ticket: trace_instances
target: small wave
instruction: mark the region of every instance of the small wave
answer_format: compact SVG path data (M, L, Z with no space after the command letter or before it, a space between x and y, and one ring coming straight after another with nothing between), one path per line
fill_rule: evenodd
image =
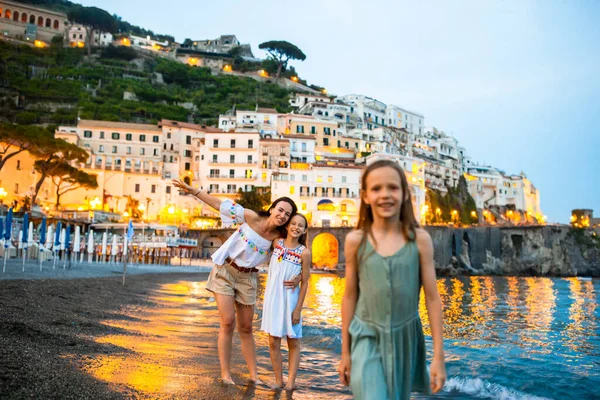
M517 390L483 380L479 378L470 378L452 377L445 382L444 391L451 392L456 391L480 398L502 400L551 400L544 397L540 397L521 392Z

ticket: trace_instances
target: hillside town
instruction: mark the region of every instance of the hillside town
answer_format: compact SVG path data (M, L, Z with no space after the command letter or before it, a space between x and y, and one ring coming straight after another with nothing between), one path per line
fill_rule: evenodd
M311 225L317 227L340 227L357 225L361 171L365 165L382 158L396 161L404 168L410 185L417 218L424 224L440 224L447 220L456 225L466 224L455 217L457 210L442 210L431 201L431 193L441 196L458 189L462 182L475 204L469 224L543 224L545 220L540 204L540 193L524 172L512 174L492 166L479 164L453 136L426 123L425 115L408 107L389 104L363 94L334 95L303 85L296 76L277 78L276 83L296 92L289 99L290 113L268 108L239 109L234 103L228 112L218 116L218 127L165 119L153 124L80 119L74 125L59 125L54 135L87 151L88 160L75 166L97 177L96 188L76 187L61 192L52 179L43 180L31 212L93 222L115 222L133 219L198 229L217 227L219 222L215 213L196 200L179 194L172 184L172 179L180 179L192 186L226 198L237 198L242 192L270 193L272 199L287 195L294 200ZM236 74L260 80L274 80L263 70L240 73L232 70L232 48L246 62L259 62L249 44L242 44L235 35L223 35L215 39L190 40L183 44L129 34L113 34L68 21L68 15L25 4L0 0L0 30L4 38L29 43L36 47L47 47L59 36L64 47L109 46L131 47L143 54L168 58L191 66L211 68L214 74ZM25 151L5 162L0 181L0 202L19 206L32 196L40 176L34 167L35 158ZM129 99L135 99L136 93L126 93ZM443 219L442 212L451 213Z

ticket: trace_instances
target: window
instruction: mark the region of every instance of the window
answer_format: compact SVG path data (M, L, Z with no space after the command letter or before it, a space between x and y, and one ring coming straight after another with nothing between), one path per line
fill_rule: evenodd
M158 143L159 141L159 136L153 136L153 141L154 143Z
M190 157L191 159L192 155L192 151L190 150L185 150L184 152L184 156L186 157Z
M339 139L337 142L337 147L340 148L341 146L341 142Z
M99 153L103 153L104 151L104 145L99 145L98 151Z
M151 193L156 193L156 185L154 184L152 185L151 186Z
M230 163L235 163L235 155L230 155Z
M233 184L228 184L227 187L227 193L231 194L233 193L237 193L237 185Z
M100 139L104 139L105 137L104 131L103 133L101 130L100 135Z
M140 148L140 155L145 155L145 148Z
M112 149L112 153L114 153L112 154L117 153L117 146L113 146Z
M214 192L218 192L219 190L219 185L217 184L210 184L209 188L209 192L211 193Z
M191 163L187 162L185 164L185 170L188 171L191 169Z
M307 209L307 207L306 203L302 203L301 209L304 211L308 210Z
M290 186L290 195L293 195L295 192L295 188L294 186Z
M252 179L252 171L251 169L247 169L246 171L245 169L245 178L248 179Z
M247 162L248 164L252 164L253 163L253 159L252 155L248 155L247 158Z
M87 138L92 138L92 131L84 131L84 137Z
M170 146L170 150L173 151L174 150L174 146L172 143Z
M165 142L163 145L163 149L166 150L167 150L167 145Z
M217 163L218 162L217 157L217 156L218 155L214 154L212 156L212 161L213 163Z
M218 139L214 139L213 142L213 148L219 148L219 143Z
M295 176L296 175L292 174L290 176L290 181L294 182L295 180Z
M138 193L140 192L140 184L135 184L135 192Z
M347 183L347 177L345 176L340 177L342 178L342 183Z
M322 176L321 175L317 175L317 182L322 182Z
M229 172L229 176L230 178L234 178L235 176L235 171L234 169L230 169Z
M174 159L175 158L171 155L169 158L169 162L171 163L175 162Z
M302 175L302 182L307 182L307 175Z
M297 129L296 132L299 133L304 133L304 126L302 125L297 125Z
M307 144L305 143L303 143L301 144L302 152L306 152L307 150Z
M346 212L347 210L347 204L341 204L341 212Z
M127 133L126 136L126 140L128 141L132 141L132 135L131 133Z
M316 128L315 126L311 126L311 132L309 133L313 134L316 134Z
M146 135L140 135L139 139L141 142L145 142L146 140Z
M236 148L236 141L235 139L231 139L230 142L230 147L233 148L231 149Z
M158 150L156 147L153 151L153 155L156 156L158 156Z
M126 147L126 154L131 154L131 147Z
M331 128L329 127L324 127L324 134L327 135L331 135Z
M263 172L262 175L262 181L266 181L267 177L267 173L265 172Z
M171 194L171 186L166 186L166 194Z
M19 185L17 182L15 185L14 193L17 194L19 191Z
M333 182L333 176L329 175L331 176L328 176L328 182L331 183Z
M113 140L119 140L120 138L120 134L118 133L113 132L111 136Z
M169 133L171 132L167 133L167 139L171 139L171 133Z
M213 178L218 178L220 175L220 170L218 169L211 169L210 172L210 177Z
M253 141L254 140L250 139L248 141L248 148L251 149L253 148Z
M323 138L323 145L325 146L329 146L329 139L327 138Z
M16 169L19 170L21 169L20 164L20 160L17 160L17 162Z
M348 150L349 146L349 142L346 141L345 144L345 148L347 148Z

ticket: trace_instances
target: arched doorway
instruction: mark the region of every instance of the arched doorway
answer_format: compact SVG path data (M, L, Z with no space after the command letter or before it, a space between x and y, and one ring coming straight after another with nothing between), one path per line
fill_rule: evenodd
M339 245L336 237L329 233L321 233L314 238L312 244L312 259L313 267L318 268L335 268L338 263L338 251Z

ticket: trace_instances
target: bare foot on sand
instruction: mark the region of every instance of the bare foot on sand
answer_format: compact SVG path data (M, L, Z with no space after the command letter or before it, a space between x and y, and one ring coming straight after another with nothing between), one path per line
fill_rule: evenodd
M222 377L220 380L222 384L227 385L235 385L235 383L231 377L231 376L227 377Z
M294 385L292 385L288 383L283 389L287 391L293 391L297 389L297 387L294 383Z
M250 379L250 383L256 386L270 387L270 385L269 385L261 380L261 379L257 377L256 379Z

